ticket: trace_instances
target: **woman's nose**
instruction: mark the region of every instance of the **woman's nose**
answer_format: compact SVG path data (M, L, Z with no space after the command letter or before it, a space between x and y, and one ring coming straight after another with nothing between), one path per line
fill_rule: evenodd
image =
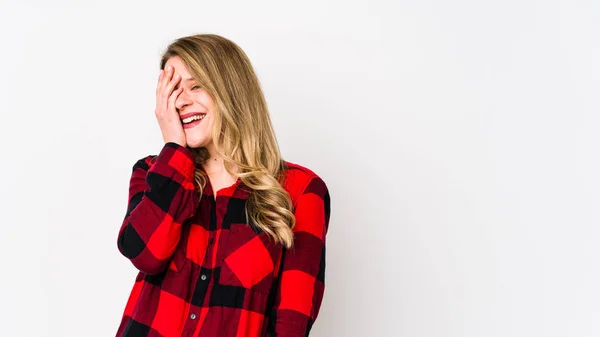
M175 102L176 108L178 108L180 110L187 105L188 105L192 102L191 101L187 94L185 90L183 90L178 96Z

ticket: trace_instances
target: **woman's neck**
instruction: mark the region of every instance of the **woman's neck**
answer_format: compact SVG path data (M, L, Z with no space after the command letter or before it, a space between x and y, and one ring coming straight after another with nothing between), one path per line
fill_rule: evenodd
M211 175L215 175L219 176L224 174L229 175L225 169L223 157L219 156L213 144L211 143L206 147L209 153L210 158L203 163L203 167L207 174Z

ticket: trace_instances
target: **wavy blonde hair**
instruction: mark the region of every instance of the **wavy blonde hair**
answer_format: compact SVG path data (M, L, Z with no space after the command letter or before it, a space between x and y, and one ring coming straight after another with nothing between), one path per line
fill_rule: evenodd
M160 67L162 70L170 57L179 56L186 65L191 75L213 99L216 108L213 112L214 125L213 132L213 142L219 155L223 158L225 168L229 174L238 178L251 189L246 205L246 217L276 241L288 248L293 245L293 236L292 229L295 224L291 198L281 185L286 168L280 152L266 102L258 79L248 57L237 44L221 36L213 34L199 34L179 38L171 43L161 57ZM200 167L209 157L208 149L203 148L191 149L194 154L196 162L195 178L201 194L208 180ZM232 169L237 167L237 173Z

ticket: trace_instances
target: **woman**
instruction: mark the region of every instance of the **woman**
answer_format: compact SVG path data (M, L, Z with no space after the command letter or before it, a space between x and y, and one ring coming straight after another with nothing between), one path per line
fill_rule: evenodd
M327 186L319 176L303 166L285 161L281 157L259 81L245 53L233 42L216 34L186 36L173 42L162 56L156 95L156 114L165 144L159 154L145 157L135 162L130 182L127 212L118 235L118 249L139 270L117 333L118 337L198 336L202 337L307 336L318 314L324 292L325 242L330 212L330 200Z

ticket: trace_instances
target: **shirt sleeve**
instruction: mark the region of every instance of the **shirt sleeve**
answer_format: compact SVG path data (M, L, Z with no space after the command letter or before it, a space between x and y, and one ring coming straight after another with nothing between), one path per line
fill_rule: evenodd
M128 258L138 270L148 274L156 274L165 270L180 240L182 223L195 214L199 200L199 195L194 182L195 161L190 150L174 142L170 142L165 144L158 156L151 156L138 160L133 167L130 181L128 203L126 214L118 234L117 246L122 255Z
M317 317L324 294L325 260L325 239L328 228L330 212L330 199L327 187L323 180L318 177L313 177L298 199L294 211L296 223L293 229L294 235L294 244L292 248L284 251L281 261L279 279L274 301L274 305L270 313L270 337L304 337L308 335Z

